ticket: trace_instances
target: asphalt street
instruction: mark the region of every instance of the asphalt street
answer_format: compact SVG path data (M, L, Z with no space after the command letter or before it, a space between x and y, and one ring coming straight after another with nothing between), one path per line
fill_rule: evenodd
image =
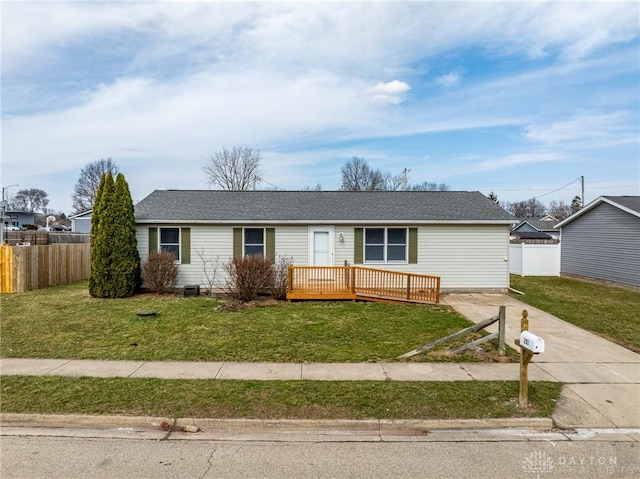
M639 443L614 434L606 440L584 437L577 440L554 441L544 434L525 437L503 435L492 442L481 434L476 440L442 434L437 440L415 440L400 437L389 442L373 441L279 441L269 440L221 441L172 439L166 440L62 437L2 436L0 474L3 479L18 478L48 479L67 478L277 478L510 478L564 479L579 478L640 478Z

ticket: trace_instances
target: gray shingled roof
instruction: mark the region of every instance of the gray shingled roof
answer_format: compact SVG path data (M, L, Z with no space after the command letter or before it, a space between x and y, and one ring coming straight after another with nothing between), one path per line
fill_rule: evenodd
M420 192L304 191L235 191L203 190L156 190L135 206L136 222L156 222L267 222L274 223L297 222L332 222L336 223L359 222L479 222L508 223L514 221L514 217L495 204L479 192Z
M525 232L515 231L511 233L521 239L542 239L546 240L548 239L552 239L552 237L546 233L538 231L534 232Z
M521 219L521 223L514 228L515 231L525 223L527 223L531 226L540 231L553 231L555 225L559 223L559 221L543 221L538 217L528 217Z
M631 211L631 214L640 217L640 196L602 196L593 201L580 210L565 219L555 226L556 229L564 226L572 222L603 202L606 202L613 205L613 206L625 208Z
M603 196L606 198L622 206L632 210L640 214L640 196Z

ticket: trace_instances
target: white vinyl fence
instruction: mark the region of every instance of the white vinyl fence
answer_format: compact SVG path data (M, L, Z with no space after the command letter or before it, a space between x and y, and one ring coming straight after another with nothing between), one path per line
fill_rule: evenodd
M522 244L511 244L509 252L509 269L510 273L522 276L560 276L560 244Z

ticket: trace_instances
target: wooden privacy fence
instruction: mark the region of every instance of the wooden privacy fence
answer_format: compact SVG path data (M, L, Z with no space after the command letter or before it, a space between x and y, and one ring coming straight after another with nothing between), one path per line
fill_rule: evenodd
M90 243L90 233L56 232L47 232L28 230L26 231L9 231L5 232L5 240L10 245L42 245L64 243Z
M297 299L330 300L340 299L384 301L439 303L440 297L440 277L353 266L290 266L288 273L288 285L287 300Z
M0 293L22 292L75 282L88 279L90 271L90 243L76 243L74 244L63 244L28 246L0 246Z

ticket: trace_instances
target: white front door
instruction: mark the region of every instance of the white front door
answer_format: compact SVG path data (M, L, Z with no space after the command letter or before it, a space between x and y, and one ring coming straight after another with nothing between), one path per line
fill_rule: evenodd
M333 247L333 227L309 227L309 258L311 266L333 266L334 262L333 258L334 254Z

